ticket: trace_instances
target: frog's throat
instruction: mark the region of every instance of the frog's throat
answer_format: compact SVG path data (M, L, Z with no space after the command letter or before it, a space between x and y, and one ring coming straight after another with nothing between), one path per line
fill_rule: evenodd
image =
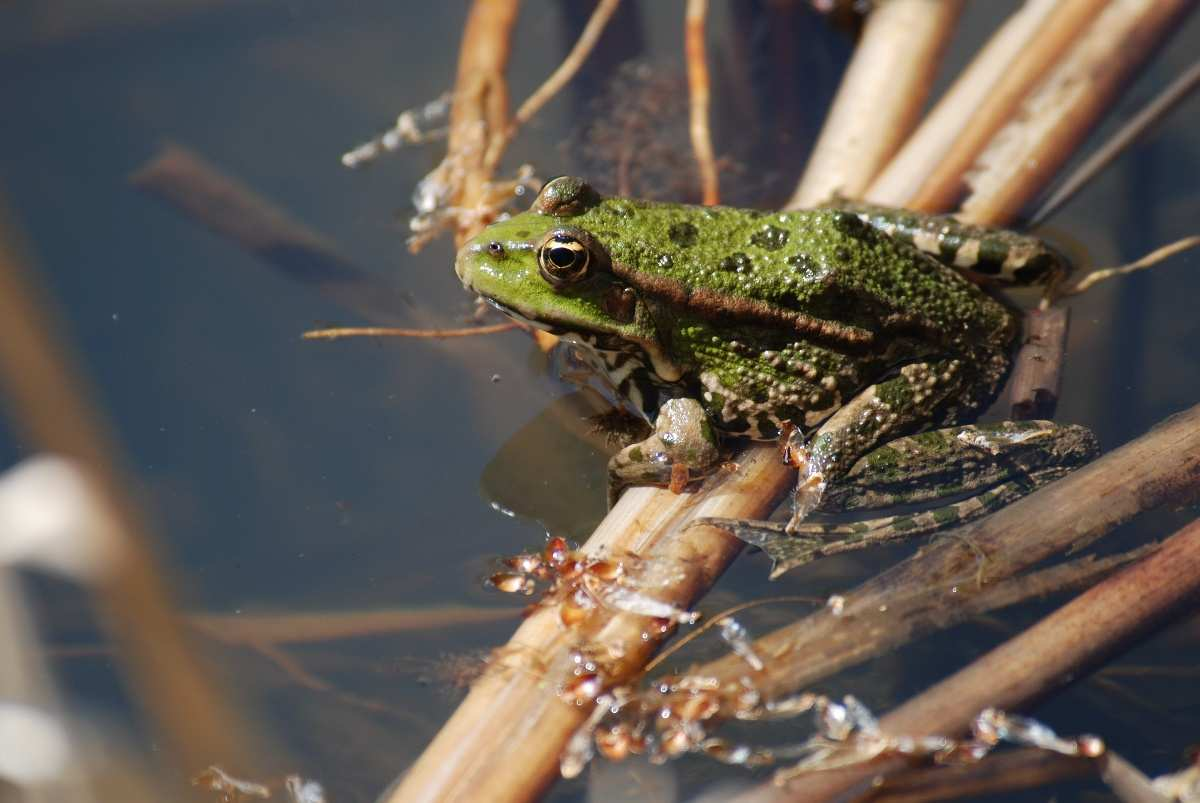
M514 308L489 297L483 296L487 303L513 319L525 325L561 336L568 336L587 346L604 351L621 352L643 351L655 375L665 382L672 383L680 381L683 377L683 368L672 360L658 342L652 339L627 339L620 336L573 330L569 326L549 324L529 318Z
M772 327L790 328L805 336L856 346L868 346L875 342L877 336L866 329L816 317L756 299L745 298L689 286L675 279L634 269L613 261L612 272L635 289L706 318L732 319Z

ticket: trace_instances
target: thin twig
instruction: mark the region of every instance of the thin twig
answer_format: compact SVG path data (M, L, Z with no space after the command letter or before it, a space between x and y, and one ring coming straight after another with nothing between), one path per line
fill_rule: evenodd
M1067 177L1032 216L1027 224L1032 227L1039 225L1055 213L1071 198L1129 146L1167 115L1184 99L1200 85L1200 60L1176 78L1148 104L1129 120Z
M489 170L495 170L504 149L520 127L525 124L570 81L582 66L619 5L619 0L600 0L572 49L551 75L523 102L501 135L494 136L489 144L484 164Z
M693 149L700 173L703 205L714 205L719 203L718 175L713 148L709 123L710 83L706 52L706 23L708 7L707 0L687 0L685 21L685 46L689 93L690 123L689 129Z
M736 605L706 618L701 625L673 642L644 667L643 674L648 674L685 646L699 637L726 618L748 610L766 605L797 603L820 605L824 603L824 599L795 595L784 595L753 600Z
M1100 282L1146 269L1155 265L1178 253L1200 246L1200 235L1193 235L1163 246L1135 261L1121 266L1095 270L1088 274L1072 285L1059 291L1058 296L1060 298L1081 294Z
M301 334L302 339L311 340L333 340L354 337L450 338L488 335L521 328L515 321L481 326L443 329L424 329L393 327L342 327L310 330Z

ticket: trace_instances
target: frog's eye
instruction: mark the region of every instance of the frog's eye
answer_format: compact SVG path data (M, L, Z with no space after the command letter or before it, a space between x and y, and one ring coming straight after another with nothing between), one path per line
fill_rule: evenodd
M538 261L542 276L554 286L559 286L579 281L586 277L590 261L590 254L587 247L579 240L567 234L558 233L552 236L543 244L538 253Z

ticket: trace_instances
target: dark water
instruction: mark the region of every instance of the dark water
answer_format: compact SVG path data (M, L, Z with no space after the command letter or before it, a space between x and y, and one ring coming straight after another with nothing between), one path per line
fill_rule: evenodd
M386 126L397 111L436 97L452 84L465 3L177 0L20 2L0 8L0 186L103 408L113 423L155 520L181 605L205 612L328 612L461 604L515 607L480 586L493 558L540 544L545 528L580 539L603 514L603 457L578 441L550 406L571 389L548 373L545 358L520 334L446 341L302 343L298 333L315 325L369 323L306 283L293 280L129 186L127 178L168 142L188 147L327 238L349 262L408 295L392 314L412 326L460 326L472 309L451 270L452 245L444 238L414 256L404 246L408 194L440 156L439 146L411 149L358 172L340 166L340 153ZM293 770L324 780L335 802L370 800L428 741L459 699L447 680L512 629L495 623L309 645L291 650L309 671L374 708L302 687L274 665L246 651L212 649ZM1061 420L1090 425L1107 449L1122 443L1200 397L1199 257L1191 255L1076 300ZM849 38L808 16L777 17L774 40L752 24L763 3L713 8L716 149L736 162L724 185L730 202L768 204L787 197L848 52ZM1113 264L1198 230L1198 104L1179 110L1050 222L1049 234L1083 246L1095 264ZM1195 621L1121 657L1122 674L1078 683L1034 712L1062 733L1096 732L1151 775L1181 767L1200 712ZM582 132L621 61L639 57L669 80L680 71L682 5L642 2L608 38L578 87L555 101L515 142L507 164L531 161L542 176L604 169ZM1044 615L1052 602L1025 606L924 641L832 680L823 689L854 693L882 712ZM529 2L522 16L510 75L514 100L522 98L557 64L585 15L568 3ZM76 704L133 723L126 698L107 659L61 658L54 664ZM850 587L907 552L902 548L823 562L778 581L769 592L825 595ZM1191 61L1200 37L1194 18L1132 87L1116 116L1138 106ZM96 642L81 598L57 584L42 589L46 637L55 642ZM763 593L767 563L761 556L743 556L704 605L710 611ZM962 65L1012 3L973 3L947 64ZM1183 510L1149 514L1110 540L1125 546L1171 532L1195 512ZM691 760L675 765L681 790L743 778L745 773ZM686 149L685 128L664 107L660 136ZM642 190L677 198L689 188L675 173L660 182ZM0 444L5 466L27 455L21 443L8 436ZM554 799L581 799L583 781L557 786ZM1066 800L1102 792L1082 784L1056 790ZM746 622L762 632L789 614L776 612Z

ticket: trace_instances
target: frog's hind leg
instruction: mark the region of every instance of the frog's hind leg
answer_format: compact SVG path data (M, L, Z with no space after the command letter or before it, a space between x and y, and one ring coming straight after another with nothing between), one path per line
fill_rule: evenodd
M782 523L708 519L750 544L761 547L773 559L772 577L819 558L879 544L928 535L979 518L1062 476L1091 459L1098 452L1094 437L1086 428L1041 421L955 427L898 439L868 453L824 499L820 509L829 512L941 501L968 493L972 495L941 507L847 523L828 524L804 521L790 534Z
M982 401L976 394L989 395L1003 372L1004 364L1002 356L999 361L977 365L951 358L905 365L893 376L861 391L823 423L807 444L799 432L790 433L785 448L785 459L798 469L799 476L793 499L793 514L786 529L793 532L807 516L821 505L826 487L847 474L858 459L886 441L929 421L961 419Z
M1038 473L1026 479L1007 482L952 504L930 510L837 524L804 521L793 534L780 522L709 519L704 521L722 527L741 540L765 551L772 560L771 579L818 559L881 544L903 541L932 534L972 521L1015 501L1029 492L1068 473L1069 469L1054 469Z
M964 223L949 215L933 215L894 208L847 202L841 202L836 207L853 214L872 227L893 238L909 244L944 264L975 275L984 280L1007 285L1055 285L1071 272L1071 264L1060 252L1038 238L999 228Z

